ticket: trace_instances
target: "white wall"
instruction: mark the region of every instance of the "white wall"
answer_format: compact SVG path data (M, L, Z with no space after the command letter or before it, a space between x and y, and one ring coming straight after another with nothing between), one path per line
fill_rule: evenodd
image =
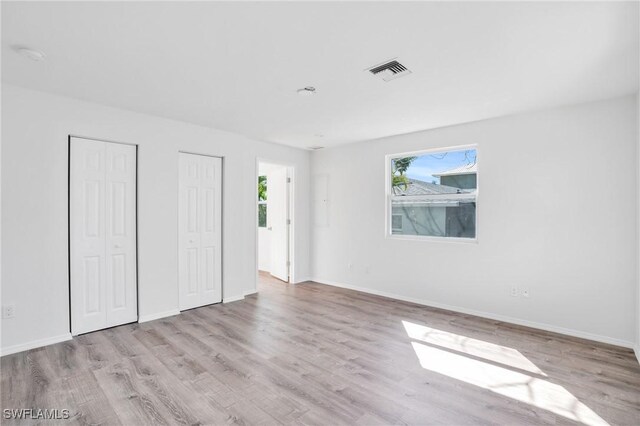
M327 226L314 226L312 232L312 275L318 281L360 288L373 292L513 321L632 347L636 339L636 298L638 251L637 233L638 157L635 96L607 101L489 120L343 146L314 152L312 156L312 188L317 188L316 178L328 183L328 219L311 220ZM478 243L409 241L385 238L385 155L424 149L462 145L477 143L479 164ZM530 290L531 298L511 297L507 289L513 284ZM324 214L319 207L314 207L311 215Z
M309 154L305 151L252 140L230 133L56 96L2 84L2 304L16 304L16 317L2 322L2 349L4 353L69 337L67 186L68 150L68 134L138 144L139 274L139 314L143 320L176 312L178 308L177 257L177 170L179 150L224 157L223 256L223 296L226 301L256 290L256 157L265 157L278 159L296 166L296 191L295 222L296 250L295 279L301 281L307 280L309 268L309 184L308 180Z
M638 196L637 213L637 231L636 235L638 246L637 271L637 293L636 298L637 302L636 313L636 325L637 329L635 353L638 360L640 363L640 196ZM640 92L636 93L637 109L636 113L637 127L637 163L636 168L638 187L640 192Z

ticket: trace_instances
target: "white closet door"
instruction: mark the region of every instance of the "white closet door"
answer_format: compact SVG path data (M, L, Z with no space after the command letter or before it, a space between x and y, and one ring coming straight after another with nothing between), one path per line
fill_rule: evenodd
M136 148L130 145L106 143L106 216L105 231L107 239L106 249L107 327L137 321L137 299L136 212Z
M221 201L222 176L221 171L222 162L220 158L180 153L179 158L179 273L180 309L183 310L214 303L221 302L222 298L221 283L222 279L221 270Z
M75 139L71 141L70 202L71 293L72 331L74 335L102 328L106 325L106 320L105 231L105 146L103 142Z
M136 147L76 138L71 138L70 177L70 228L71 300L72 334L76 335L137 320L136 237L135 223L136 219Z

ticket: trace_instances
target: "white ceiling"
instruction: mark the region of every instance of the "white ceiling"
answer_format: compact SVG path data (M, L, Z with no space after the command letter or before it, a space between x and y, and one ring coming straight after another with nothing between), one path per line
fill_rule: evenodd
M328 146L433 128L508 114L635 93L638 89L638 2L562 2L527 3L517 2L426 3L304 2L260 3L194 2L72 2L60 3L2 2L2 78L6 82L94 102L236 132L247 136L299 147ZM395 57L413 72L408 76L386 83L363 70ZM23 45L42 50L47 54L46 62L34 62L11 51L11 45ZM295 90L309 85L317 87L317 95L302 97Z

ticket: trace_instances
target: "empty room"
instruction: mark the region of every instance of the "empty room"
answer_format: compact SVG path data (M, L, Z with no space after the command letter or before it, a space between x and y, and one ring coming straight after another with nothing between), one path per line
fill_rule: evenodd
M314 1L1 1L0 399L2 425L230 425L640 425L640 1L468 1Z

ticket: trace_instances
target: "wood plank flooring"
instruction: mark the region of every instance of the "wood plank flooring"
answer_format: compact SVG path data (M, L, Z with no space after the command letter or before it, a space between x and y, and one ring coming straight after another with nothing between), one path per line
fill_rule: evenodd
M564 424L640 425L640 368L631 350L313 283L288 285L263 275L258 294L233 303L194 309L170 318L113 328L77 337L70 341L1 358L2 408L70 409L71 419L56 422L3 420L3 424L229 424L259 425L282 424L353 425L401 424L496 424L513 425Z

